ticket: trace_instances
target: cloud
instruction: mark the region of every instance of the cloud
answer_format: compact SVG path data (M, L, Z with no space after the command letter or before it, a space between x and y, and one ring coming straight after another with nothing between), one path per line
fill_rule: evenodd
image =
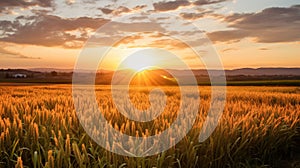
M191 47L187 44L181 41L174 39L162 39L154 41L153 45L157 44L157 45L162 47L160 48L176 49L182 49L189 48Z
M200 6L212 4L224 2L229 0L198 0L193 2L186 0L176 0L174 1L164 1L158 2L153 4L155 10L158 11L170 11L178 9L180 7L190 6L191 5L196 6Z
M124 35L139 32L165 32L165 29L158 23L150 21L141 21L132 23L112 22L109 20L101 18L82 17L76 18L64 18L57 16L45 14L41 14L34 16L19 16L13 21L0 21L0 30L2 30L0 37L0 41L21 44L37 45L50 47L57 46L67 48L80 48L90 38L90 34L100 28L107 23L110 22L108 26L94 35L97 35L90 40L100 45L109 46L115 42L115 40L122 38Z
M149 34L149 36L145 36L145 35L134 36L126 38L118 43L118 45L123 44L127 47L130 48L142 48L146 47L160 48L170 50L182 50L187 49L192 47L188 44L196 43L193 41L188 41L187 43L180 41L181 40L171 38L166 36L166 39L163 35L159 37L160 36L154 36ZM145 43L144 39L148 39L147 40Z
M244 38L248 36L250 34L246 31L238 30L227 30L225 31L218 31L210 33L208 33L208 36L211 41L218 42L237 42Z
M126 7L122 6L119 7L115 9L105 8L99 8L102 12L104 14L108 14L106 15L111 14L116 15L120 15L124 13L128 13L132 11L133 10Z
M0 40L6 42L11 42L21 44L27 44L47 46L63 46L67 47L69 45L65 45L65 43L69 43L73 41L84 41L88 38L87 34L84 29L88 28L94 30L98 29L98 28L109 21L101 18L96 18L82 17L75 19L67 19L52 15L40 15L38 16L32 16L28 17L22 16L17 17L15 21L0 21L0 28L4 33L0 36ZM75 31L79 29L79 35L75 35L68 32L69 31Z
M150 36L156 32L165 32L165 29L159 24L155 22L139 22L129 23L115 22L111 22L95 33L93 37L89 39L89 44L90 42L92 46L98 45L105 46L113 46L113 45L117 46L122 44L135 45L141 45L141 43L145 44L144 46L149 43L145 42L148 40L151 40L147 38L154 38ZM139 39L147 39L146 41L139 42L139 44L135 44L137 40L141 40Z
M65 0L65 3L69 5L71 5L75 3L77 1L73 0Z
M137 22L131 23L115 22L111 22L109 26L110 26L109 32L114 32L117 34L118 32L122 33L123 32L156 32L154 31L161 32L165 32L165 30L162 26L162 25L153 21L154 22ZM104 33L107 31L105 30L101 31ZM112 34L107 34L110 35Z
M300 5L296 5L288 8L282 8L276 7L264 9L263 11L257 13L245 14L234 14L230 16L225 17L224 21L228 23L231 30L218 31L209 33L208 34L211 40L215 41L223 42L238 41L242 39L247 37L254 38L256 42L266 43L283 42L294 42L300 40L299 26L300 28Z
M22 54L15 52L9 51L3 48L0 48L0 56L3 56L9 58L25 59L42 59L39 57L32 57L26 56Z
M182 6L189 6L190 4L190 2L185 0L176 0L176 1L160 2L154 3L153 5L155 10L158 11L166 11L175 10Z
M204 17L204 14L200 13L181 13L180 16L185 19L190 20L194 20Z
M103 12L102 13L107 15L111 14L116 15L120 15L124 13L127 13L139 11L147 6L145 5L139 5L135 6L135 7L131 9L132 8L128 8L124 6L120 6L117 8L112 9L110 8L105 7L101 8L97 8L99 9Z
M0 2L0 6L7 6L5 7L12 6L17 6L24 7L33 6L37 5L43 7L52 7L53 3L53 1L51 0L34 0L30 1L22 0L1 0Z
M259 48L259 50L264 50L262 51L269 50L271 49L267 48L262 47L264 48Z
M179 40L157 32L139 32L141 33L136 33L132 35L125 37L117 36L113 36L107 37L108 39L104 37L97 38L91 41L95 41L99 46L99 42L104 41L105 41L106 46L107 45L111 44L111 46L118 47L136 48L151 47L157 48L172 49L179 49L181 50L186 48L190 48L189 45ZM118 42L117 39L122 39ZM194 41L190 41L191 44ZM113 39L115 40L113 42L112 38Z
M112 12L114 13L112 14L116 15L120 15L124 13L128 13L132 11L132 10L126 7L122 6L121 6Z
M227 48L220 51L224 53L227 52L237 50L239 49L236 48Z
M102 11L102 13L106 14L110 14L114 11L112 9L106 8L98 8Z
M26 8L32 6L49 7L53 7L54 5L53 0L34 0L30 1L24 0L1 0L0 3L0 12L7 10L8 8L17 7L21 7Z
M206 12L196 13L180 13L180 15L183 19L190 20L197 20L197 19L205 17L206 15L212 13L212 11L204 11Z
M199 6L212 4L224 2L229 0L198 0L196 1L192 4Z
M136 45L136 41L139 40L146 38L142 35L140 34L136 35L130 36L124 38L120 41L119 41L113 45L116 47L122 45L129 45L127 46L132 45Z
M139 10L143 9L147 7L147 5L139 5L133 8L135 10Z
M147 20L150 19L146 16L134 16L130 18L130 20L137 21L143 20Z

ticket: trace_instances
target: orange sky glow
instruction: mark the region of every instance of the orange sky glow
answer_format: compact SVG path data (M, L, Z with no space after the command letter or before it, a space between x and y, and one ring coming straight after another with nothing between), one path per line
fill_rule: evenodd
M113 70L127 57L139 51L151 48L156 48L164 50L177 56L194 69L206 68L200 57L211 57L205 48L209 45L215 49L215 53L218 54L225 69L232 69L248 67L254 68L263 67L300 67L300 35L299 31L300 23L300 4L295 0L282 1L278 0L255 3L261 1L255 0L250 4L245 0L228 1L224 0L218 1L203 0L189 1L146 1L133 2L117 1L113 3L108 0L97 2L85 2L78 0L55 1L51 0L47 3L41 0L21 1L17 3L8 0L0 1L0 68L50 68L73 69L78 58L82 53L83 48L88 48L89 54L97 56L97 48L111 48L100 64L98 68ZM170 68L178 68L172 59L166 60L158 53L154 53L145 55L141 54L128 64L128 68L139 70L143 66L150 66L155 65L159 66L166 65ZM110 23L110 31L100 29ZM196 50L188 44L195 44ZM141 28L145 32L138 32ZM91 40L93 36L95 41Z

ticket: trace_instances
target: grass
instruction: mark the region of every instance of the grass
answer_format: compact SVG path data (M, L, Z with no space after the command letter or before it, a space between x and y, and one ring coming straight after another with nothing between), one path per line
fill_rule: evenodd
M174 147L158 155L142 158L125 157L108 152L92 141L80 125L75 113L70 85L51 85L35 86L0 86L0 94L0 167L32 167L36 168L51 167L296 167L300 165L299 155L300 123L300 87L228 87L227 102L223 115L218 126L209 139L202 143L198 143L198 136L209 108L210 96L210 90L208 86L200 87L201 95L201 101L199 109L199 116L193 128L184 139ZM130 121L118 113L112 103L109 86L96 86L97 102L106 102L107 106L101 106L106 117L115 128L130 135L136 135L138 130L138 136L151 135L168 128L176 116L176 109L178 109L178 90L174 87L163 87L168 96L168 103L165 112L153 122L141 123ZM131 94L132 99L135 105L143 105L139 108L146 108L149 104L145 98L150 88L137 89L133 88Z

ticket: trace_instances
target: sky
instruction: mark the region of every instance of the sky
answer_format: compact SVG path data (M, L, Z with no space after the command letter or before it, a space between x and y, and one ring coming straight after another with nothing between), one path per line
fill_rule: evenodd
M97 1L91 0L0 0L0 68L49 68L72 69L79 64L82 69L89 69L91 64L97 61L99 69L115 69L126 65L130 68L136 68L140 65L151 66L161 66L165 68L181 68L181 64L171 57L177 57L190 67L194 69L209 68L218 68L219 64L212 63L213 61L220 62L225 69L271 67L300 67L300 0L121 0L101 0ZM126 60L134 60L126 64Z

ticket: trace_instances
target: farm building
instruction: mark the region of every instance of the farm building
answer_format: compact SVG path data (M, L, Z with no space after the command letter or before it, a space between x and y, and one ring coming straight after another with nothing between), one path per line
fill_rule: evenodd
M25 74L14 74L13 77L16 78L26 78L28 76Z

